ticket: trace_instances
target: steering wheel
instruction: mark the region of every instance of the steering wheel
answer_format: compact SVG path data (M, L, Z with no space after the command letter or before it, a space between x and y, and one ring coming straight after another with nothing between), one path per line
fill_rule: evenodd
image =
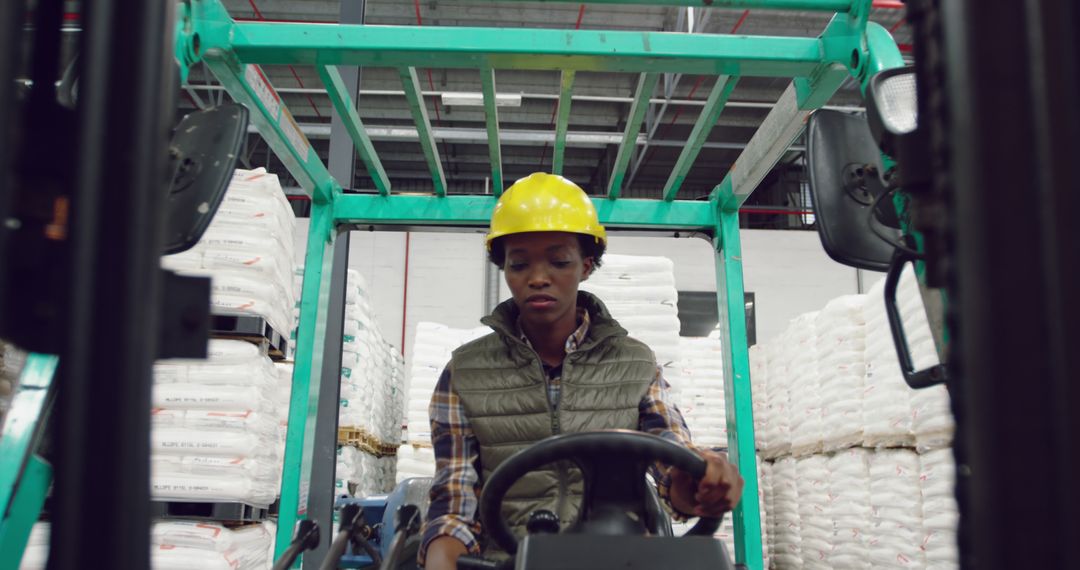
M703 477L706 471L706 461L688 448L651 434L627 430L608 430L552 436L516 453L499 465L484 485L479 506L481 521L487 533L499 546L512 555L517 553L518 540L501 512L503 500L509 488L527 473L542 466L559 461L571 461L581 469L584 481L584 497L578 521L565 532L607 535L645 535L645 473L650 464L658 462L680 469L696 479ZM722 518L702 517L686 535L712 536L720 526Z

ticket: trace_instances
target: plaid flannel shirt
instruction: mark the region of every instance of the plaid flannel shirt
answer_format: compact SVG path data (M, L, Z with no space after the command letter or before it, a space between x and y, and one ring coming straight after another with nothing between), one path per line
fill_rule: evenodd
M431 501L424 527L422 544L419 553L419 563L423 565L429 544L439 537L450 536L460 540L472 554L480 554L478 537L482 531L477 515L480 492L480 445L471 427L460 399L451 387L451 374L448 366L440 376L429 407L431 422L431 438L435 453L437 470L430 493ZM670 397L668 385L658 365L655 376L639 406L639 430L691 447L691 437L684 419ZM651 470L660 496L673 516L678 519L684 518L671 507L669 498L671 479L667 472L654 466ZM566 341L566 354L574 352L587 336L590 322L588 312L579 308L580 325ZM546 366L548 399L554 404L559 401L561 366ZM529 343L522 333L521 338Z

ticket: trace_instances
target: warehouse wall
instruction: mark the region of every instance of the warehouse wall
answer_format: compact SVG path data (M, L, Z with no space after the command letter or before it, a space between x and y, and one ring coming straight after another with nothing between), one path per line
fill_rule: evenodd
M369 285L372 303L385 336L395 344L400 344L404 320L406 355L410 354L415 324L422 320L435 321L457 328L475 327L483 312L483 283L485 262L482 234L415 232L409 234L409 253L407 305L403 306L404 300L406 234L396 232L353 232L349 265L363 274ZM823 251L816 233L799 231L743 230L742 234L745 287L756 294L758 339L767 340L782 332L790 319L802 313L818 309L835 296L859 293L859 279L855 270L832 261ZM621 236L614 234L610 241L610 253L630 255L662 255L674 260L677 286L681 291L715 291L715 266L711 246L706 241L695 238L661 238ZM297 256L303 255L308 219L299 219ZM879 275L865 273L863 279L876 280ZM503 299L509 295L503 283Z
M404 232L352 232L350 246L350 267L361 273L368 284L370 300L383 333L389 342L400 346L405 323L405 353L410 354L416 323L423 320L439 322L457 328L469 328L477 326L482 313L483 270L485 261L482 234L427 232L410 232L407 237ZM297 219L297 263L302 264L309 219ZM409 253L408 274L408 291L404 287L406 276L406 241Z

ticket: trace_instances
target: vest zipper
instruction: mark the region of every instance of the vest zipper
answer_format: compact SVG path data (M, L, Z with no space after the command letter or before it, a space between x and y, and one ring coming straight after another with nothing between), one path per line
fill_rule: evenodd
M556 506L556 511L560 521L566 522L566 513L568 498L568 478L569 474L566 467L566 463L562 462L557 466L558 480L558 498ZM566 386L567 371L566 364L569 359L569 353L564 358L561 368L560 387L556 400L552 405L552 425L553 431L556 435L561 433L561 426L558 418L560 405Z

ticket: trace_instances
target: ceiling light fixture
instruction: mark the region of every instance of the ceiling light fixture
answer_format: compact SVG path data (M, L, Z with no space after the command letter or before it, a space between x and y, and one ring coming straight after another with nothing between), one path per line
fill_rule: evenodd
M442 104L446 106L483 106L484 104L482 93L463 92L446 92L441 95ZM495 99L496 107L521 107L522 98L521 94L496 94Z

